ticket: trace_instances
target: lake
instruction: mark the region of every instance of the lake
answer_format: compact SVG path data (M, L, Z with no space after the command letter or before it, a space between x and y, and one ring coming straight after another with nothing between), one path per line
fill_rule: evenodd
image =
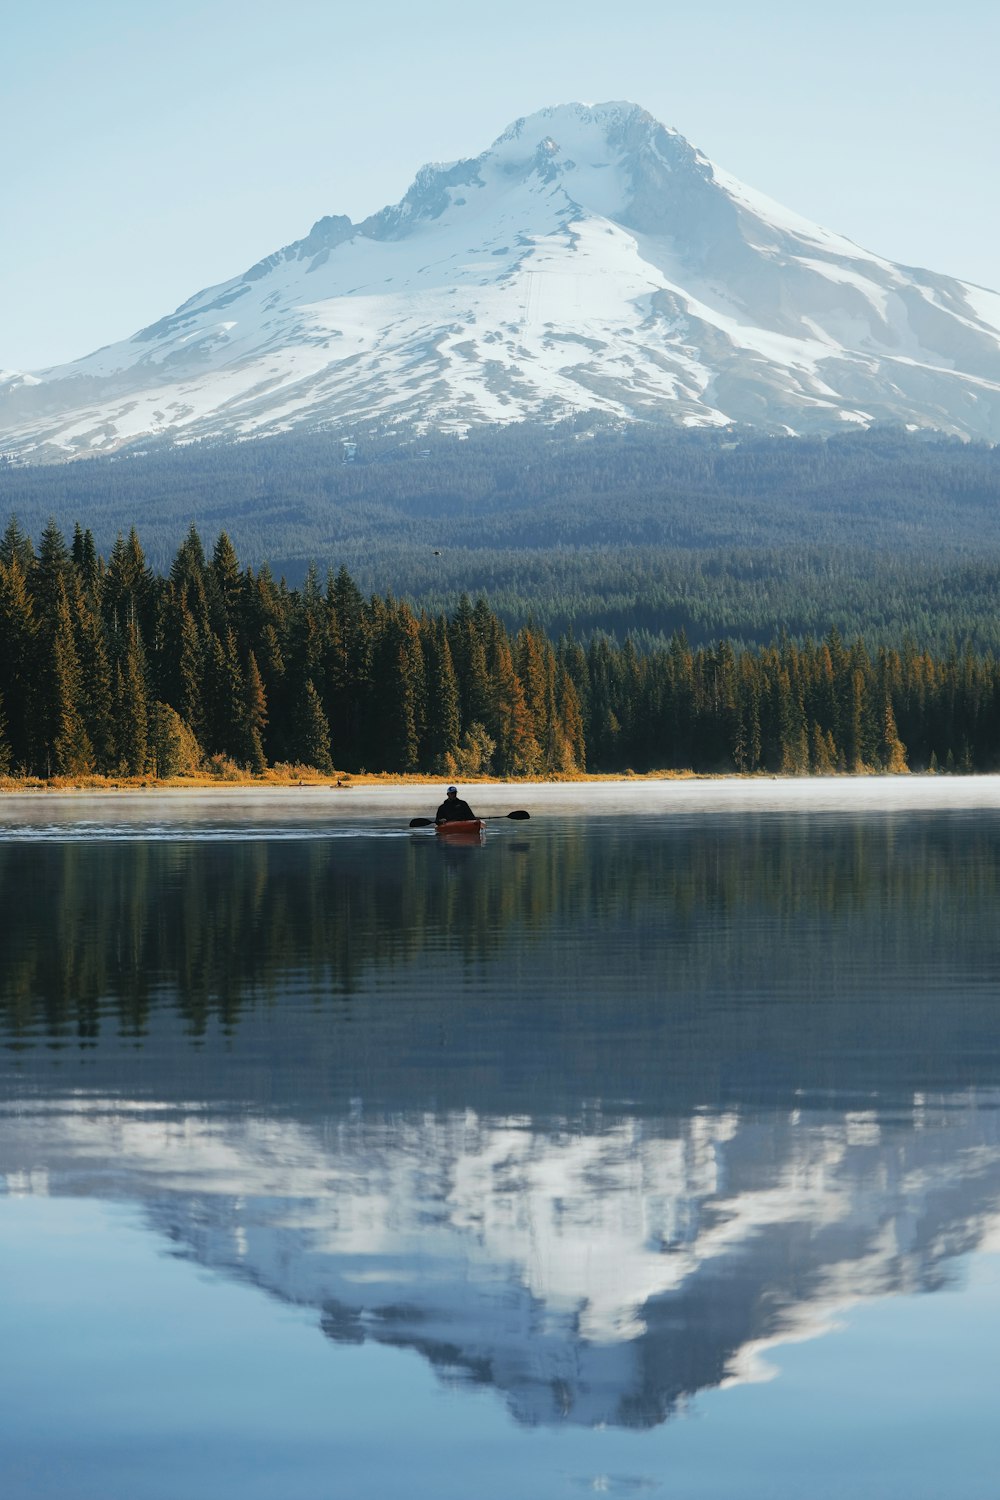
M2 797L0 809L0 1487L6 1500L274 1500L469 1500L651 1494L678 1500L993 1500L1000 1463L994 1380L1000 1292L1000 778L939 778L472 788L476 811L530 810L529 822L492 821L482 845L451 846L407 819L434 811L437 788Z

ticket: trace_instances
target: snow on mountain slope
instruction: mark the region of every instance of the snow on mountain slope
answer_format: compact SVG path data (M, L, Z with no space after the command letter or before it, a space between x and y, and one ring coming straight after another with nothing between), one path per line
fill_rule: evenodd
M307 235L224 284L204 290L155 325L66 366L0 379L0 446L40 460L110 450L151 435L232 438L305 426L417 425L458 430L474 423L557 419L581 411L606 417L796 432L891 420L1000 441L1000 295L930 272L894 265L797 216L718 169L677 134L632 104L570 104L519 119L480 157L422 168L403 200L356 225L344 216L322 218Z

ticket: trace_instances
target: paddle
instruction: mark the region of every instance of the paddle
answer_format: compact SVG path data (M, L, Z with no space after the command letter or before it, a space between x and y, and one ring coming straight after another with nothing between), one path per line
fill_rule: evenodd
M530 814L524 810L515 810L505 815L492 815L492 820L496 820L498 816L506 816L509 820L522 821L530 819ZM414 818L409 821L409 828L419 828L431 826L435 826L435 820L430 818ZM486 821L491 819L483 818L478 821Z

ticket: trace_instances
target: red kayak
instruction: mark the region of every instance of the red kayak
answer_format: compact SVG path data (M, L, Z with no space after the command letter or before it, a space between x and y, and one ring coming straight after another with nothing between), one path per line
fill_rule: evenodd
M486 824L482 819L462 820L442 822L435 825L436 833L441 836L448 838L480 840L485 832Z

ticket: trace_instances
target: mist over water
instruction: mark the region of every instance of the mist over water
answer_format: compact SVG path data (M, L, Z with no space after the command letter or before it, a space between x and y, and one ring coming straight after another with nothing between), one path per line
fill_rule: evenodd
M116 1492L124 1447L143 1449L154 1427L175 1454L165 1479L129 1476L129 1494L258 1494L252 1451L282 1465L289 1495L309 1494L336 1463L335 1495L395 1494L384 1467L392 1453L412 1494L634 1492L765 1495L864 1493L875 1463L891 1465L890 1495L980 1496L999 1458L980 1361L1000 1282L992 1253L1000 1247L999 815L991 787L858 798L780 789L727 803L728 789L694 791L609 789L608 812L525 790L532 821L491 825L484 846L454 848L406 824L391 798L348 813L329 796L299 819L225 808L179 818L155 805L137 825L85 806L70 820L43 812L0 833L0 891L10 919L0 932L0 1273L34 1293L0 1315L24 1357L0 1379L0 1408L20 1413L10 1449L17 1496L72 1451L83 1493ZM131 1389L125 1405L73 1393L65 1340L90 1350L98 1390ZM835 1442L833 1426L851 1421L869 1380L886 1412L865 1443ZM195 1352L214 1383L204 1411L192 1408ZM210 1418L221 1380L243 1393L239 1412ZM182 1344L164 1330L168 1307L187 1331ZM966 1447L959 1471L947 1459L961 1430ZM917 1369L905 1354L914 1339L928 1354ZM897 1427L894 1402L905 1400L912 1422Z

